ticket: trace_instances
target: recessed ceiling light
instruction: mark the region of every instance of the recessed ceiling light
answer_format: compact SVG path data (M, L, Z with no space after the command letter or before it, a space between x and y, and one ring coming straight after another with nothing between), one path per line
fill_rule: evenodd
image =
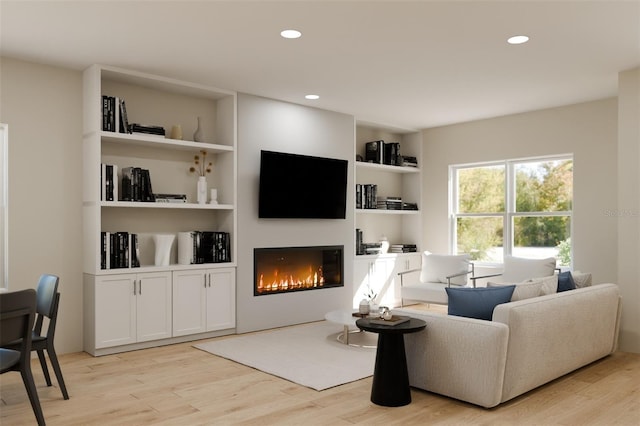
M285 30L281 31L280 35L285 38L292 39L298 38L302 35L300 31L291 29L287 29L289 30Z
M517 35L509 38L508 38L507 42L510 44L522 44L527 42L528 40L529 42L529 37L524 35Z
M309 94L310 95L306 95L305 98L311 100L315 100L319 99L319 95Z

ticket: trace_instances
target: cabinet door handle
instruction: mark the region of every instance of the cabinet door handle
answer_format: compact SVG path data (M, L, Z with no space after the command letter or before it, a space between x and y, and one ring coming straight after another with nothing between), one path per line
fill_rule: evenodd
M138 280L139 291L138 294L141 295L142 295L142 280Z
M136 280L133 280L133 295L136 296L137 294Z
M210 289L211 285L211 275L209 272L208 277L208 286Z

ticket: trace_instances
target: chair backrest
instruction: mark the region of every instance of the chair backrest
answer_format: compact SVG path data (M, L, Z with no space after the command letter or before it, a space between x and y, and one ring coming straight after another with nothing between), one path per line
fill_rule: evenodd
M517 283L529 279L550 276L554 275L556 266L556 259L553 257L541 259L534 259L509 256L505 256L504 261L504 268L501 280L506 283Z
M46 317L50 320L46 335L52 338L55 331L55 327L57 315L58 305L60 295L57 290L59 282L59 277L49 274L44 274L40 276L37 288L37 301L36 310L37 316L35 322L34 331L37 335L41 335L44 317Z
M21 351L28 353L30 352L32 328L34 323L36 300L36 292L32 289L29 289L20 291L4 293L0 293L0 348L21 338Z
M422 267L420 275L420 281L424 283L431 282L447 283L447 276L449 276L470 271L470 265L471 258L469 254L453 255L444 255L434 254L427 251L422 253ZM451 279L451 284L456 285L466 285L468 277L465 275Z

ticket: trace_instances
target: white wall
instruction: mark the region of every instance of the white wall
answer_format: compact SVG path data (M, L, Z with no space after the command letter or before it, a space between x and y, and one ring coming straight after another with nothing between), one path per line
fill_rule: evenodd
M629 132L620 152L618 138L618 100L614 98L568 106L424 130L423 156L424 174L424 241L427 250L445 253L449 251L448 232L448 165L454 164L569 153L574 153L574 188L573 231L574 269L591 272L595 283L612 282L619 284L623 302L623 315L620 343L621 350L638 352L640 341L638 329L640 308L638 304L638 217L618 217L611 213L623 208L638 213L638 85L636 74L629 77L629 85L636 85L635 98L631 93L626 103L635 105L635 111L621 127L621 131ZM628 259L620 266L621 259Z
M640 353L640 188L640 67L619 74L618 121L618 206L612 219L618 223L618 280L622 288L623 314L621 328L621 349Z
M82 80L80 72L4 58L0 59L0 122L7 123L10 129L9 148L8 205L9 209L8 284L10 291L36 287L39 276L43 273L51 273L59 276L61 297L56 338L56 349L61 353L82 351L82 190Z
M244 332L318 320L322 319L327 311L340 308L347 309L351 308L354 247L354 210L348 207L346 219L314 220L305 219L291 220L258 218L258 182L260 163L260 153L261 149L349 160L348 188L354 188L353 164L355 156L354 140L355 122L352 116L244 94L238 94L238 218L237 331ZM344 287L280 294L253 296L253 249L261 247L284 247L310 245L344 245ZM347 206L353 206L353 191L348 191Z

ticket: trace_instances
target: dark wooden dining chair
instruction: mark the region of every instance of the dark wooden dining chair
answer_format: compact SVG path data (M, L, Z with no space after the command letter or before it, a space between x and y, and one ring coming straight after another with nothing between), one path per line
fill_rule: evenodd
M41 365L47 386L52 386L51 380L44 352L46 351L57 379L60 389L65 400L69 399L62 373L54 346L54 340L60 294L57 290L58 289L59 277L49 274L44 274L40 276L37 288L35 325L33 329L32 338L31 350L36 351ZM44 334L42 332L45 317L48 319L48 325ZM6 347L15 349L18 344L13 344Z
M32 289L13 292L0 293L0 374L12 371L20 371L33 410L37 420L38 425L45 425L45 421L31 370L31 354L32 332L35 316L36 292ZM5 344L16 341L20 341L18 349L11 349L3 348Z

